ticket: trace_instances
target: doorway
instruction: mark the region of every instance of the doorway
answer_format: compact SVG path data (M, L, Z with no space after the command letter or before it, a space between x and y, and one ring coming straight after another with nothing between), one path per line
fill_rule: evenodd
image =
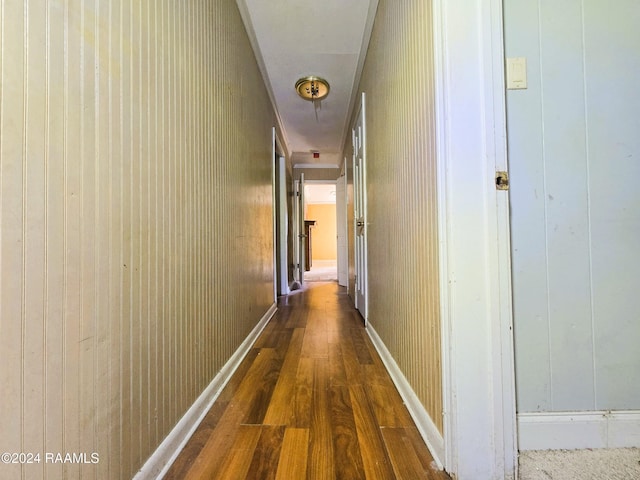
M320 281L329 281L336 282L338 278L337 269L338 252L337 247L337 221L336 217L337 211L336 206L337 190L335 181L330 182L320 181L307 181L305 185L305 222L309 227L309 233L307 238L308 246L308 254L307 269L305 273L305 280L309 282Z

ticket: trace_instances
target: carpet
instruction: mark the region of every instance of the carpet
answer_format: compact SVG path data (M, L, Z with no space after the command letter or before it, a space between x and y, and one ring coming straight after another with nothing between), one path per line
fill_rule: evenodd
M520 453L519 460L519 480L640 480L640 448L622 448L620 449L552 450L544 451L525 451Z
M335 260L314 260L312 264L311 270L304 273L304 282L330 281L337 281L337 265Z

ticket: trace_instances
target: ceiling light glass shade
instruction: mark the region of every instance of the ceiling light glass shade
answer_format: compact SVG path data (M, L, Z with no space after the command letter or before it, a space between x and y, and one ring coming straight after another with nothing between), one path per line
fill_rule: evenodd
M311 101L324 99L329 94L330 88L329 83L325 80L319 77L309 76L300 79L296 82L295 87L296 91L303 99Z

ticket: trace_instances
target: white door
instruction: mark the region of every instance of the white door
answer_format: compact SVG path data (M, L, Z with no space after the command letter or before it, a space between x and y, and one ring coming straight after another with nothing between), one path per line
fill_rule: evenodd
M294 181L294 192L295 196L294 209L294 256L296 264L294 271L294 280L298 285L293 284L298 287L302 286L304 281L305 261L305 243L304 208L304 174L300 174L300 178Z
M366 323L367 317L367 241L366 190L366 155L365 104L365 94L363 93L361 99L361 103L356 123L353 130L353 163L354 185L354 228L355 250L355 304Z
M337 179L336 186L336 213L337 255L337 267L338 285L348 287L348 249L347 226L346 195L346 175L344 173Z

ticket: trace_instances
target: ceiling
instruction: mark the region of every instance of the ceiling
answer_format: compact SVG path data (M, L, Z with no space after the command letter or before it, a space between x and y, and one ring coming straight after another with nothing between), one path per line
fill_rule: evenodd
M335 182L332 184L305 184L305 195L304 199L306 204L336 204L336 186Z
M342 147L349 127L350 114L355 103L356 94L377 5L378 0L236 0L283 131L285 141L293 164L340 164ZM314 104L299 97L294 88L297 79L313 74L326 79L331 86L328 97ZM321 157L314 159L313 152L319 152Z

